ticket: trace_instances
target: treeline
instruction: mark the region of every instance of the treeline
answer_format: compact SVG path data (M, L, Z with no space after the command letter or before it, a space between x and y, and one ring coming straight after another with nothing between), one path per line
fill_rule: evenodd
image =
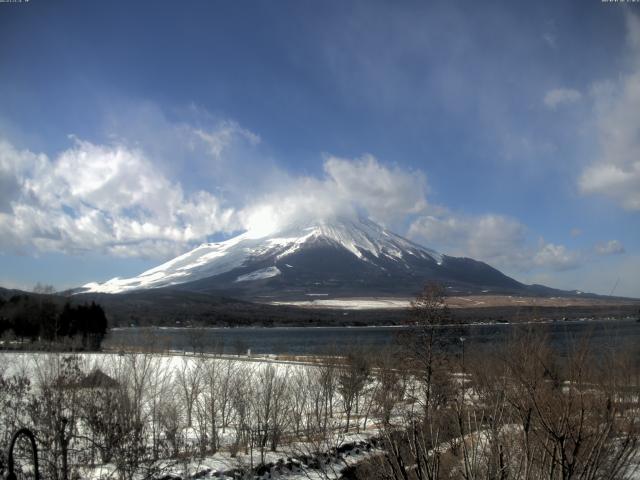
M8 300L0 299L0 337L4 340L3 345L7 346L14 342L23 343L27 340L31 343L40 342L84 350L98 350L107 330L107 319L103 308L94 302L82 305L72 305L68 302L61 307L58 299L50 295L41 295L19 294L11 296Z

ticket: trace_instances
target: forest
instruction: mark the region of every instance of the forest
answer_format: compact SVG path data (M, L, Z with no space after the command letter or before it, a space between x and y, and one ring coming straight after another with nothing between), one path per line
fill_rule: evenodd
M44 350L99 350L108 328L107 317L102 307L94 302L74 305L67 301L61 306L63 299L52 295L16 294L6 300L0 299L0 336L2 347L11 349L24 348Z

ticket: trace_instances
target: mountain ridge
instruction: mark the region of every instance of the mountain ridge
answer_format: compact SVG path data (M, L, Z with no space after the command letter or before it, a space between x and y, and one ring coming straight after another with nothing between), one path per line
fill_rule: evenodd
M328 290L332 295L358 294L413 294L416 288L428 281L439 281L462 291L477 291L488 288L494 291L519 291L525 286L483 262L467 258L447 256L402 237L367 219L359 218L299 223L279 230L269 235L255 236L249 231L222 242L205 243L184 254L131 278L115 278L103 283L90 282L77 291L84 293L122 293L135 290L168 287L205 292L209 290L229 290L245 297L257 294L300 295L312 294L313 289Z
M222 242L204 243L188 252L131 278L115 278L102 283L93 282L76 289L73 293L121 293L168 288L178 291L223 294L236 298L261 301L299 300L317 296L332 298L365 297L413 297L428 281L444 284L449 295L500 294L505 295L550 296L554 295L571 296L588 295L578 291L564 291L540 285L525 285L485 263L471 258L449 256L420 245L392 232L368 219L359 218L300 222L261 236L249 231Z

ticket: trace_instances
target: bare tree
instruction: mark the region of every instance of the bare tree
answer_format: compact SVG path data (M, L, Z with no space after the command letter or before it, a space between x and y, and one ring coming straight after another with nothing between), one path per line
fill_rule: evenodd
M294 370L290 376L291 390L291 406L292 420L295 436L299 437L303 428L306 415L310 407L309 403L311 390L309 381L313 378L309 374L309 368L299 368Z
M223 433L229 425L234 412L233 411L231 403L233 381L236 376L244 374L236 361L232 360L226 360L221 362L220 375L220 387L218 391L220 410L220 421Z
M185 423L183 413L182 404L178 402L176 396L164 398L159 407L159 423L163 436L166 447L165 453L175 458L179 456L185 445L184 430Z
M193 409L201 389L202 364L188 357L183 357L180 366L176 368L175 379L178 389L182 397L184 406L186 410L186 423L187 427L192 427L193 423Z
M418 380L422 386L422 394L420 400L423 404L425 416L428 416L433 408L438 408L445 400L442 396L449 388L449 374L442 374L445 370L445 357L438 350L444 341L442 326L451 323L451 316L446 303L445 291L441 284L431 283L426 285L421 293L411 303L409 323L411 328L402 339L410 363L416 374Z
M317 382L321 396L316 398L324 403L319 407L317 404L315 408L316 413L322 413L323 417L323 423L326 429L329 419L334 417L334 399L336 395L337 385L337 358L333 356L325 358L318 371Z
M637 452L639 431L636 412L640 404L637 396L628 396L629 389L637 388L637 382L628 375L638 369L629 359L619 353L609 355L599 352L600 360L593 358L588 340L577 342L566 358L560 359L546 344L546 340L526 335L511 346L505 359L510 383L507 390L508 399L521 425L524 455L522 473L522 478L557 478L565 480L575 478L625 478L631 467L631 459ZM609 366L604 375L595 367L599 362ZM511 456L517 458L514 451Z
M329 413L329 401L327 397L332 394L333 388L329 389L326 385L331 385L334 381L328 382L326 380L329 375L333 376L333 370L325 367L317 367L306 371L305 374L308 380L308 409L306 413L305 427L307 431L316 433L321 431L324 432L327 430L330 416Z
M218 430L221 427L220 422L222 405L226 398L221 394L224 389L225 380L223 376L225 371L224 367L225 361L216 359L207 359L204 363L202 369L202 395L201 399L202 407L204 413L203 418L208 430L209 444L213 454L219 449L220 445ZM226 396L228 399L228 384Z
M19 428L25 425L27 421L25 414L27 410L28 402L32 388L31 381L26 373L15 372L9 375L5 374L0 376L0 445L8 445L11 435Z
M44 468L45 475L56 480L70 480L72 472L72 467L70 463L74 441L78 431L78 418L80 413L79 390L79 384L82 377L78 356L66 356L52 355L47 357L46 362L38 362L36 366L36 374L38 378L38 387L35 395L29 403L28 409L40 443L51 446L42 457L42 464Z
M235 419L235 438L230 452L234 457L241 447L244 447L245 454L249 454L249 448L253 448L252 441L252 421L253 421L251 400L255 393L253 389L252 378L247 378L247 374L248 369L242 368L238 368L237 374L230 381L230 397Z
M169 398L176 393L173 381L172 372L167 362L163 361L163 357L156 357L156 358L150 369L150 374L146 393L148 398L146 409L149 416L149 431L151 439L151 447L154 460L159 459L162 426L161 417L163 412L162 403L165 398Z
M290 407L289 394L287 382L288 370L280 374L274 365L269 364L259 369L255 376L256 389L252 398L252 409L255 419L255 423L252 430L257 440L257 445L260 451L260 461L264 464L264 457L268 442L272 451L276 450L287 422Z
M390 388L391 395L386 398L384 390L377 402L383 417L381 435L382 447L385 453L376 459L377 466L376 473L381 478L395 478L408 480L413 478L433 480L446 477L448 470L442 460L446 449L442 444L454 436L452 425L453 417L448 407L452 399L452 380L445 356L440 350L445 338L442 327L451 323L451 317L446 302L444 287L437 284L428 284L412 303L406 332L398 337L403 361L396 364L396 369L384 364L378 373L379 382ZM395 402L394 397L404 403L394 420L391 415ZM439 415L433 415L437 409Z
M349 430L352 413L354 409L358 411L359 398L361 393L369 379L370 367L365 356L360 352L352 350L345 356L344 363L338 370L338 391L342 398L343 407L346 417L345 433Z
M109 366L112 374L120 386L116 398L117 406L113 413L116 417L115 421L120 431L120 439L116 446L114 457L116 468L122 480L130 480L137 475L149 476L157 474L158 467L155 463L155 456L153 450L148 448L149 427L152 422L150 405L154 405L148 395L152 390L153 379L158 370L155 356L147 352L143 354L127 353L114 358L114 362Z
M377 357L375 367L373 371L374 376L375 388L371 395L374 404L375 412L382 421L383 424L388 426L391 422L391 418L395 407L404 400L409 375L406 368L402 368L402 362L401 353L388 349L381 352Z

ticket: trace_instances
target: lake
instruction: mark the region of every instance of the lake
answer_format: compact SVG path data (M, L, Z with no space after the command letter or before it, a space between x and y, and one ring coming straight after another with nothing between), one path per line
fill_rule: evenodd
M292 327L184 328L148 327L114 329L108 334L103 346L112 349L143 348L235 354L245 354L249 348L253 354L291 354L304 355L343 352L354 345L377 348L392 344L401 332L411 332L410 327L397 327ZM619 349L625 346L640 348L640 323L633 319L611 319L584 321L562 321L539 324L516 325L512 324L488 324L459 327L441 327L451 350L460 349L460 336L465 337L465 348L480 350L493 348L502 343L518 329L530 328L547 334L554 349L564 354L575 340L588 337L594 349L602 351L607 348Z

